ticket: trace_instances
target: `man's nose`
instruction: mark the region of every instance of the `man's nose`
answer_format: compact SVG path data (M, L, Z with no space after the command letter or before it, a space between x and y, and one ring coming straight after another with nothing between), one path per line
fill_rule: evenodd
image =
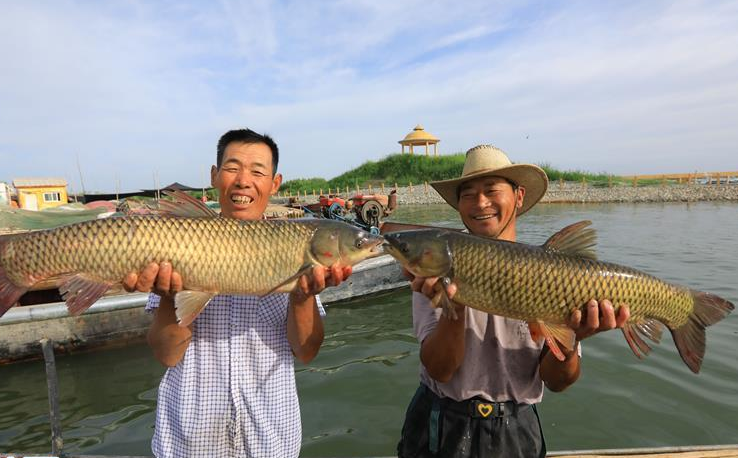
M242 188L248 188L252 187L252 183L251 181L248 173L244 171L240 171L236 176L235 183L237 187Z
M477 207L481 209L486 207L488 205L489 201L489 200L486 195L482 192L476 194L476 199L475 203Z

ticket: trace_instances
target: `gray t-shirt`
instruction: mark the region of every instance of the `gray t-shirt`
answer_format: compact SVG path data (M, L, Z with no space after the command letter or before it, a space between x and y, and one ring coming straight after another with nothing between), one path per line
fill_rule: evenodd
M438 395L459 401L478 396L494 402L512 401L529 404L541 402L543 394L543 383L539 375L539 361L543 345L532 340L526 322L493 315L466 307L466 330L464 359L461 366L448 383L440 383L430 377L421 362L420 369L420 380ZM433 309L428 298L418 292L413 292L413 321L415 333L420 343L434 330L441 315L441 308Z

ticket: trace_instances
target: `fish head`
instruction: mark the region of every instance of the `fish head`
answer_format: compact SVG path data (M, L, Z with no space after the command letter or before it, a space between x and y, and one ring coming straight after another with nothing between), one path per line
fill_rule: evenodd
M389 233L384 236L386 242L384 246L384 251L397 259L403 266L415 276L426 277L444 276L450 271L452 260L446 231L434 229L400 231Z
M356 226L337 221L321 221L318 226L313 236L310 247L312 256L322 265L329 266L337 263L342 266L352 266L361 261L381 254L380 247L384 241L383 237L372 234Z

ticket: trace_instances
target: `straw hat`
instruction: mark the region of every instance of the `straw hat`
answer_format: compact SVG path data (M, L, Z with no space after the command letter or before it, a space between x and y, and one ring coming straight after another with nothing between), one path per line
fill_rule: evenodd
M489 176L502 177L525 188L525 195L522 206L517 212L519 216L527 211L541 199L547 190L548 180L545 171L536 165L528 164L513 164L503 151L491 145L479 145L467 151L463 170L460 178L429 183L446 201L449 205L458 210L458 188L461 183L477 178Z

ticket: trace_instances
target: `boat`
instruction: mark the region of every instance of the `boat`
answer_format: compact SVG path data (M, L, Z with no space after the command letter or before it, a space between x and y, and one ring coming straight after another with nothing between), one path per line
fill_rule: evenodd
M53 341L55 353L63 353L117 347L144 342L147 331L153 317L144 310L148 293L126 293L106 296L102 298L81 315L70 316L63 301L13 307L0 318L0 364L43 358L38 341L45 338ZM400 288L407 285L399 263L389 255L382 255L364 261L356 265L351 276L339 286L325 289L320 296L322 303L329 305L336 302ZM40 290L40 294L53 296L59 293L54 290Z

